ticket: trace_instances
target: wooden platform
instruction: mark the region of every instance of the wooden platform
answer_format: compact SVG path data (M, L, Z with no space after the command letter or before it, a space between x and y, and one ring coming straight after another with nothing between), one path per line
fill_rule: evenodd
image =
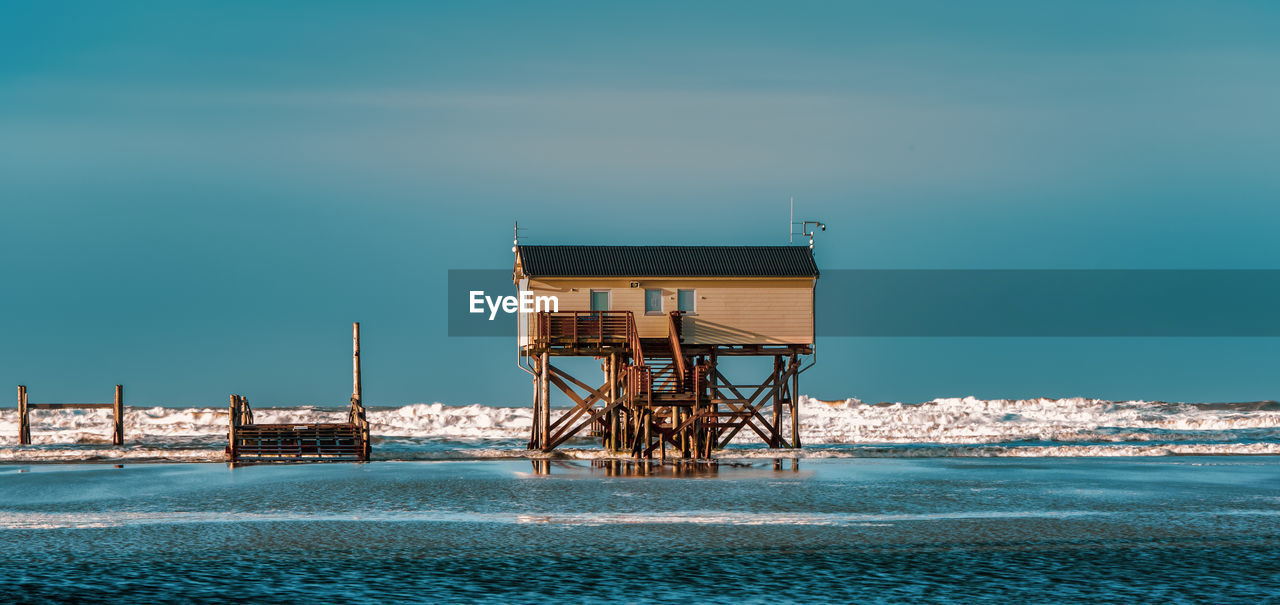
M258 424L239 427L229 448L234 452L233 461L242 462L288 462L343 461L352 462L366 460L364 439L360 427L355 424L340 423L336 424Z

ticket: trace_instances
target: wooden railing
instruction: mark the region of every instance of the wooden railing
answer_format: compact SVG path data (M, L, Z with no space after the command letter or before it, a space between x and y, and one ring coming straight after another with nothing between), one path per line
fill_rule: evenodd
M647 366L628 365L624 367L623 377L627 395L633 403L651 403L652 397L652 383L653 379L651 369Z
M687 384L689 376L681 346L682 318L683 311L670 311L669 318L669 340L676 373L676 386L679 391L684 391Z
M699 364L695 364L693 368L692 376L690 380L692 388L690 390L695 393L700 393L707 383L708 375L708 366Z
M627 344L632 350L634 361L637 365L643 365L643 356L633 314L629 311L567 311L547 312L536 313L536 326L535 341L544 344L600 345L617 344Z

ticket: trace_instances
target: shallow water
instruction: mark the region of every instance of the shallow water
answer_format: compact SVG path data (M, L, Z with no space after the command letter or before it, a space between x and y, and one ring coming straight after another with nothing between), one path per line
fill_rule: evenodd
M1280 598L1280 457L1216 457L1114 458L732 460L717 465L645 466L608 461L538 460L403 462L229 468L223 464L0 465L0 565L10 598L69 601L108 598L139 602L259 599L290 602L371 599L379 601L860 602L1098 602L1263 602Z
M1056 457L1280 454L1280 405L1275 402L1211 403L1119 402L1079 398L1011 400L943 399L917 404L867 404L853 399L831 402L801 397L801 435L807 458L882 457ZM17 446L17 411L0 408L0 461L19 462L130 461L222 461L229 416L224 408L128 408L125 420L126 443L123 448L110 447L108 411L40 411L32 416L33 446ZM369 408L375 460L445 460L523 457L532 417L530 407L449 406L438 403ZM255 418L262 423L345 422L347 408L307 406L284 408L255 407ZM780 455L763 449L751 431L740 431L729 455L769 457ZM584 438L571 441L555 455L583 459L605 457L596 441Z

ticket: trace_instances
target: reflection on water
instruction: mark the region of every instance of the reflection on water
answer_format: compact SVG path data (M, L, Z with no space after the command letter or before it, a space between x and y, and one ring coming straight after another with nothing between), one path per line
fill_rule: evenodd
M583 462L551 459L531 459L531 464L534 475L541 476L556 474L580 474L584 468L588 468L607 477L658 477L705 478L718 476L721 466L732 467L753 466L747 463L730 461L669 459L665 461L640 459L601 459L588 461L589 466L584 467ZM799 472L800 458L773 458L772 469L779 472L788 469L792 472Z

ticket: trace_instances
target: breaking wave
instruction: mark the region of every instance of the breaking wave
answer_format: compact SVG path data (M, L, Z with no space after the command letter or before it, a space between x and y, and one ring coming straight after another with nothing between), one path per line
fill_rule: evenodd
M1083 398L1007 400L948 398L916 404L890 403L868 404L856 399L829 401L801 397L803 457L1034 456L1136 456L1238 454L1280 454L1280 402L1259 402L1214 404L1100 400ZM126 445L120 448L107 447L110 429L108 410L42 410L31 415L34 446L17 446L17 411L11 408L0 411L0 461L19 462L108 461L220 461L226 441L227 411L219 407L181 408L128 408L125 421ZM417 403L399 407L370 408L369 418L375 441L375 459L525 458L524 444L531 422L531 408ZM258 423L343 422L346 408L302 407L254 409ZM736 457L795 456L753 444L755 437L744 430L725 455ZM607 457L586 439L550 456L577 458Z

